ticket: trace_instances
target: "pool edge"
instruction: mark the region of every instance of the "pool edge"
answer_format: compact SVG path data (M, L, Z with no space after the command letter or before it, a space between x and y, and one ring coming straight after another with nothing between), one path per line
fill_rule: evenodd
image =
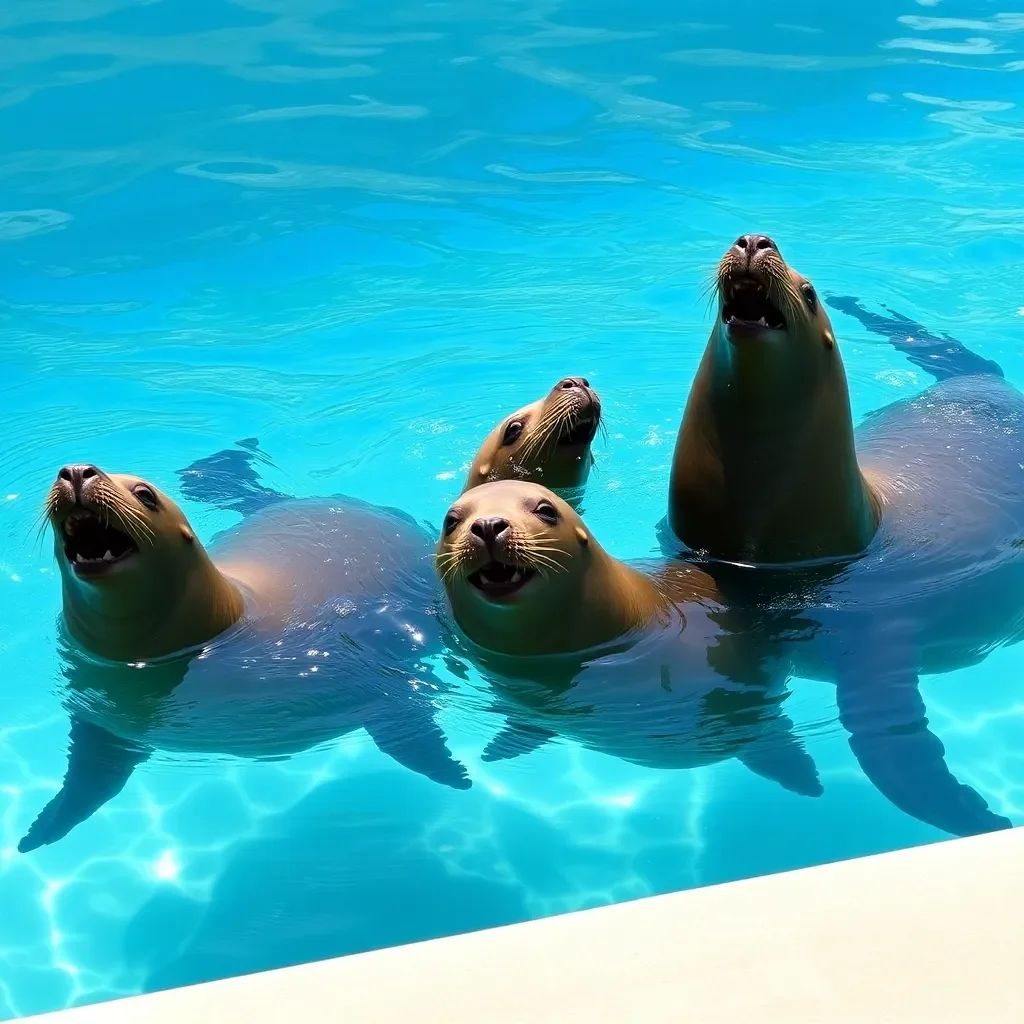
M1024 980L1018 981L1024 934L1019 918L1024 901L1024 830L1016 829L655 897L529 922L28 1018L54 1024L161 1024L186 1018L193 1024L291 1020L291 1024L334 1024L338 1019L426 1024L625 1021L664 1018L712 1023L839 1022L1011 1020L1024 1012Z

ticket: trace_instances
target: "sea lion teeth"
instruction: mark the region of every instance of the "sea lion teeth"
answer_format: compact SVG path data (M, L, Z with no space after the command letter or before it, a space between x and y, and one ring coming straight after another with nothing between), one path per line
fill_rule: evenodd
M105 551L102 560L106 562L110 562L114 561L114 556L109 549Z

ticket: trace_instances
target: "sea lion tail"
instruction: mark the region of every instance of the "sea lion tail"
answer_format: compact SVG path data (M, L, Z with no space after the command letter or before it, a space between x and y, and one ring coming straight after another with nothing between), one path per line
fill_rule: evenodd
M977 354L949 335L935 336L925 327L898 313L887 309L888 315L870 312L863 307L858 298L850 296L829 296L825 299L829 306L857 320L869 331L885 338L912 363L939 381L962 376L990 375L1004 378L1004 373L1000 365Z
M258 448L258 438L248 438L236 442L237 447L222 450L194 462L184 469L177 470L183 495L189 499L249 516L271 505L288 500L288 496L263 485L253 463L272 464L270 458Z
M49 801L18 845L19 852L27 853L60 840L102 806L121 792L136 767L150 756L152 749L128 743L103 728L74 717L71 724L68 766L61 790Z

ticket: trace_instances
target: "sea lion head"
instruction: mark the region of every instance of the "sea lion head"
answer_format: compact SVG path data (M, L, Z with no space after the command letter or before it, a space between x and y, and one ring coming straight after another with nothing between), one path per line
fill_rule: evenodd
M93 465L66 465L59 472L46 498L45 512L54 536L54 549L63 585L64 616L73 636L95 653L116 659L170 653L157 649L173 640L177 623L182 642L171 651L195 640L206 640L220 629L202 629L202 618L216 619L202 598L218 581L212 565L180 508L153 484L137 476L107 473ZM195 626L208 635L195 637Z
M532 480L557 490L581 487L587 480L593 460L591 446L601 422L601 405L599 397L584 377L566 377L559 381L545 397L517 411L500 422L483 443L472 464L465 485L465 490L489 481L506 480Z
M609 560L576 513L565 501L541 485L519 481L496 481L470 489L453 504L445 517L435 562L457 622L469 638L482 647L509 654L548 653L570 638L570 622L587 618L587 609L595 594L596 572Z
M742 377L748 372L786 381L790 392L802 386L813 386L825 375L841 364L835 342L835 335L824 307L810 281L787 264L774 241L765 235L747 234L737 239L720 261L716 277L718 315L714 331L718 341L715 354L718 362L727 364L735 376Z

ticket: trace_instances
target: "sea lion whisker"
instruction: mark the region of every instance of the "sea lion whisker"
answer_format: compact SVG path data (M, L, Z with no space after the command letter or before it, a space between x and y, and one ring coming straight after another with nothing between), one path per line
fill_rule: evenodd
M518 453L518 460L522 462L523 458L531 457L544 449L551 438L557 436L555 432L571 413L568 402L561 401L554 404L552 409L545 413Z
M131 507L117 491L105 485L96 488L95 500L105 515L105 524L109 529L111 513L113 512L120 524L137 544L153 544L154 534L141 512Z

